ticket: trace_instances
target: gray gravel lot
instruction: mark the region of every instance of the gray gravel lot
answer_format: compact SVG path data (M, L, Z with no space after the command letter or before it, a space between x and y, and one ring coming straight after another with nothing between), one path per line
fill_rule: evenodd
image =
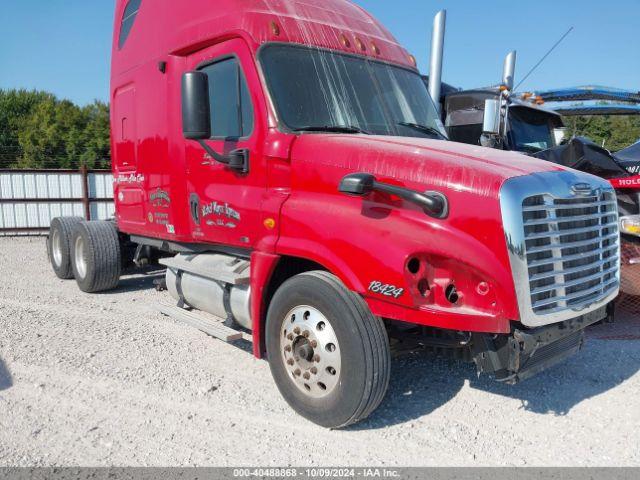
M321 429L294 414L277 393L265 361L256 360L246 351L221 342L155 313L154 304L166 295L152 290L153 273L124 277L117 291L99 295L82 294L72 281L59 281L49 268L43 238L0 239L0 465L171 466L400 465L556 465L569 466L640 465L640 345L637 316L630 316L618 325L595 327L585 349L567 362L518 386L505 386L476 375L473 366L420 354L394 361L390 390L382 405L369 420L341 432Z

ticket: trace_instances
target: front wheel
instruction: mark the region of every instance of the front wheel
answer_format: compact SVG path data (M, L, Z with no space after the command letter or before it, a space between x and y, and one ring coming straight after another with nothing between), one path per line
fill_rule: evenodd
M383 322L372 314L363 299L347 289L338 278L322 270L300 274L286 281L277 291L269 307L266 334L267 352L272 375L283 397L296 412L315 423L328 428L344 427L364 419L379 406L387 390L390 373L390 357L389 342Z

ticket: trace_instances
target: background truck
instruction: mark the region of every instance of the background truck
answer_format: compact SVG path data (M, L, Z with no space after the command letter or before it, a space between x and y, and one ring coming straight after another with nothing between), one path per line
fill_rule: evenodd
M620 220L622 253L621 292L631 296L640 296L640 178L639 174L640 156L622 159L585 138L570 138L561 113L545 107L547 101L566 101L571 103L560 111L565 115L588 114L639 114L640 94L601 87L581 88L532 93L514 93L516 52L512 51L505 57L501 83L496 86L463 90L442 82L443 51L447 12L440 10L434 19L429 76L424 77L433 99L438 99L437 106L449 139L453 141L522 153L595 175L608 180L616 189ZM584 106L574 103L586 100L608 101L617 103Z
M456 353L502 381L514 383L564 359L583 345L585 327L604 318L619 289L618 225L614 190L602 179L520 155L444 141L438 115L413 59L376 19L348 0L331 0L315 6L304 1L224 0L219 1L117 0L113 47L111 89L111 123L116 217L112 222L87 222L70 217L52 221L49 245L52 267L60 278L75 278L82 292L99 292L116 287L124 265L157 261L166 266L166 285L174 304L161 306L162 311L224 340L251 339L255 357L268 359L274 380L287 402L303 416L325 427L345 426L367 417L382 401L389 381L391 348L427 347Z

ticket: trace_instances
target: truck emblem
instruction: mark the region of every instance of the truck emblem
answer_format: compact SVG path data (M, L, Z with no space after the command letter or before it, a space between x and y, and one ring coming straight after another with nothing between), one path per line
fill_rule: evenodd
M571 186L571 190L574 195L585 196L591 195L594 191L594 189L590 184L586 183L578 183Z

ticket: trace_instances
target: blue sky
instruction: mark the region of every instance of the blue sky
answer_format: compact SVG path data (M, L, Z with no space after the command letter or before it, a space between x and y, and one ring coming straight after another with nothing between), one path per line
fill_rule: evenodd
M503 58L510 49L518 50L517 82L571 25L576 29L526 82L521 89L565 87L589 84L599 84L640 91L640 0L610 0L606 2L591 0L538 0L534 1L474 0L430 1L422 0L355 0L385 24L404 46L417 57L421 71L427 68L432 18L440 8L448 10L447 36L445 46L444 80L457 86L467 88L495 83L499 80ZM98 99L106 100L108 95L110 43L114 0L5 0L0 25L3 39L0 45L0 88L22 87L44 89L82 104Z

